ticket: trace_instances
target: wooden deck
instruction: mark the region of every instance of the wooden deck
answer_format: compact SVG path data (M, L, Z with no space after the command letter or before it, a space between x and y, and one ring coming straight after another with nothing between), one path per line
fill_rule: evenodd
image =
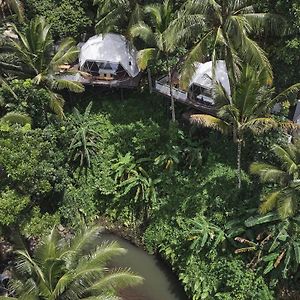
M68 80L82 83L83 85L102 86L112 88L136 88L139 84L141 76L140 72L136 77L132 78L128 76L128 77L120 79L115 79L107 77L94 76L81 72L77 72L79 71L71 67L71 69L65 72L61 72L61 73L57 75L60 79Z
M213 100L210 98L204 95L198 95L194 98L198 100L197 101L190 99L189 94L188 92L181 90L177 88L173 87L172 89L172 93L175 100L176 101L195 109L202 112L215 115L217 111L215 107L213 105ZM166 77L163 77L155 82L155 85L154 90L159 93L170 98L170 86L167 82Z

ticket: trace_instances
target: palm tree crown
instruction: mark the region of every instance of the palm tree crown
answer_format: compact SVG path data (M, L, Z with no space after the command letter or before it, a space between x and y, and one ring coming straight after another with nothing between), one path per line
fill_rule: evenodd
M10 52L16 54L20 63L20 69L25 78L32 78L35 83L44 87L50 92L51 98L50 106L58 116L63 117L63 109L62 109L64 101L61 95L53 92L65 88L73 92L81 92L84 90L83 86L79 83L66 80L60 79L55 75L59 69L60 65L73 62L77 58L79 51L75 45L75 41L71 38L66 38L60 45L54 55L54 44L50 32L50 27L42 17L37 17L31 21L24 34L18 30L14 24L13 26L14 32L17 34L18 38L17 40L10 39L8 45L3 46ZM16 69L16 66L10 66L0 61L0 65L3 63L7 68Z
M264 198L264 201L260 207L260 212L265 213L277 207L278 212L281 217L285 218L293 215L297 212L298 204L300 197L300 140L296 140L284 147L275 144L272 149L279 161L279 166L265 163L255 162L250 166L250 172L259 176L262 183L272 183L272 192L268 193Z
M138 284L142 282L142 278L132 273L128 270L109 270L106 266L107 262L114 256L124 254L126 250L118 246L116 242L99 244L99 228L95 227L90 229L84 229L80 233L70 240L60 238L57 230L53 229L50 235L45 238L39 245L36 250L33 257L26 251L17 251L18 257L15 270L17 279L13 280L12 287L15 292L18 299L47 300L55 300L104 299L117 300L116 293L118 289Z
M269 14L255 12L253 6L258 1L246 0L188 0L174 29L176 32L181 33L181 38L189 40L195 40L195 37L199 36L199 32L204 32L197 41L195 45L188 55L183 69L182 80L184 86L187 85L195 70L194 62L206 60L209 55L215 66L217 59L225 59L232 80L236 80L240 72L240 69L243 62L265 72L270 84L273 78L271 66L267 58L265 53L255 41L250 38L250 34L265 32L274 32L278 33L283 27L283 20L277 16Z
M142 13L142 9L140 3L142 1L136 0L94 0L93 4L98 6L97 11L96 23L95 28L97 33L114 32L122 33L126 34L129 29L136 23L141 19Z
M170 63L170 54L173 53L176 34L171 30L174 17L172 1L168 0L164 0L161 4L153 4L145 6L144 11L147 16L149 16L150 22L150 26L144 22L142 20L130 28L130 34L132 38L138 37L144 41L146 45L145 49L139 51L138 60L139 67L142 69L146 69L150 61L158 58L162 56L166 61L169 75L170 85L171 106L172 116L172 120L175 121L175 107L172 89L172 75Z
M144 10L145 14L149 16L150 20L150 25L146 24L143 20L131 27L130 32L131 36L134 38L138 37L144 41L148 48L140 51L138 61L141 68L144 69L147 67L149 60L154 58L160 54L166 55L171 53L173 49L173 45L169 41L169 36L167 39L167 34L169 34L169 29L172 21L173 15L173 8L172 4L170 0L166 0L160 4L154 4L145 6Z
M203 114L196 114L191 116L191 121L202 126L212 128L220 131L223 133L228 133L232 134L234 141L238 146L238 150L237 161L239 177L239 188L241 184L240 176L241 170L241 149L244 142L244 132L249 131L255 134L260 134L278 126L293 127L292 122L284 122L280 123L273 118L270 114L274 105L287 98L291 94L300 90L300 84L293 85L285 91L275 97L272 97L274 90L265 87L266 77L265 71L258 72L251 67L247 66L242 70L241 78L235 83L231 92L232 95L228 95L224 89L220 84L216 84L215 99L216 105L219 109L217 117Z

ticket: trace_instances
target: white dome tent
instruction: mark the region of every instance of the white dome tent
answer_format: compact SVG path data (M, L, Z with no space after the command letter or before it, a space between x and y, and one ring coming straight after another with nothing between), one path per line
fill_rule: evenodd
M118 34L109 33L105 34L101 34L91 37L84 43L80 43L77 45L80 51L78 64L72 66L68 65L61 65L59 77L63 79L81 83L85 85L100 86L114 88L134 88L138 86L141 76L141 72L137 64L137 51L125 37Z
M94 75L98 75L109 78L117 75L117 74L125 71L129 77L134 78L140 73L140 71L137 65L137 50L128 42L124 36L111 33L102 34L91 37L86 43L82 45L79 58L79 66L80 70Z
M226 64L224 60L216 60L215 77L213 81L213 64L211 60L205 63L195 63L195 72L190 81L188 91L180 89L180 75L175 74L174 78L172 78L173 87L172 89L172 93L175 100L201 111L212 114L216 114L215 100L214 102L215 94L215 82L219 82L223 87L228 95L229 96L231 95L230 84ZM164 95L170 97L170 92L169 77L166 75L155 81L155 90Z
M190 87L193 85L197 85L201 87L210 91L213 90L213 78L212 80L213 74L212 75L213 66L212 61L208 61L210 62L203 63L199 63L197 64L195 74L194 74L190 83ZM226 64L224 60L219 60L216 62L215 77L215 81L220 83L223 87L228 95L231 95L230 84L227 69Z

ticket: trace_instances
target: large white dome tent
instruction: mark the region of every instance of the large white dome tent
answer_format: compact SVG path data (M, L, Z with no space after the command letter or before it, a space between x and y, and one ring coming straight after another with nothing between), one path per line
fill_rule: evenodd
M137 63L137 50L128 42L124 36L112 33L108 33L106 34L101 34L91 37L87 42L83 44L80 50L79 61L80 70L91 73L94 75L108 74L115 75L123 70L132 78L136 77L140 72Z

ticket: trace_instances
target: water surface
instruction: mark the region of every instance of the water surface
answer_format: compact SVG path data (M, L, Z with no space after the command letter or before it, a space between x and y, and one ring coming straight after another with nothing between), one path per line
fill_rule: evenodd
M128 250L126 254L115 258L113 261L113 265L117 267L130 267L132 271L136 273L144 278L144 283L135 288L127 289L120 294L124 300L188 300L188 299L178 279L169 267L153 255L150 255L143 250L133 245L127 241L112 234L108 233L102 233L102 239L106 241L117 241L120 246Z

